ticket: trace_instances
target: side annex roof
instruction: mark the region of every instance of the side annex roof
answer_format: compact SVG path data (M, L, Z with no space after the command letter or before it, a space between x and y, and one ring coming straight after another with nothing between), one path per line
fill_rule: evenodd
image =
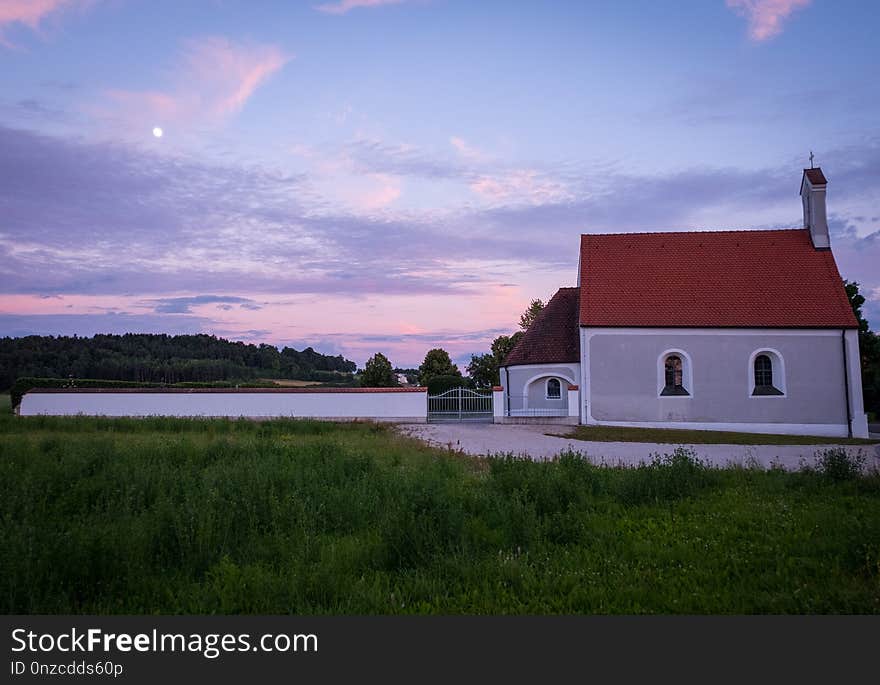
M502 366L551 363L579 363L579 334L578 319L579 287L565 287L558 290L548 302L517 344L503 362Z

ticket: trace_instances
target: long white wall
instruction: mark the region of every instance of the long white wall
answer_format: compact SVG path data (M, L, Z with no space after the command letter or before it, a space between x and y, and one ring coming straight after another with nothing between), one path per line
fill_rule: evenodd
M427 413L427 389L376 390L328 389L324 391L306 390L241 390L224 392L196 390L182 392L170 391L146 392L142 391L36 390L23 395L18 414L23 416L46 415L66 416L79 415L118 417L166 416L173 417L294 417L350 420L359 418L407 422L425 422Z

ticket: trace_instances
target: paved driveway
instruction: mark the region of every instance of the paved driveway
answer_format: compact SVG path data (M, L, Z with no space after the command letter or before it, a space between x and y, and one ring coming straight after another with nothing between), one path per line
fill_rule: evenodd
M598 463L634 465L650 459L651 455L671 453L676 446L671 444L621 442L591 442L551 436L546 433L564 434L572 429L568 426L552 425L482 424L451 423L447 424L412 424L399 426L401 431L437 447L455 450L477 456L499 453L510 453L527 456L539 460L548 459L568 449L586 454ZM815 453L832 445L738 445L688 445L702 459L713 465L722 466L732 463L744 464L755 461L766 467L775 463L795 470L803 459L813 464ZM880 445L845 446L848 451L854 453L860 450L865 454L868 468L880 466Z

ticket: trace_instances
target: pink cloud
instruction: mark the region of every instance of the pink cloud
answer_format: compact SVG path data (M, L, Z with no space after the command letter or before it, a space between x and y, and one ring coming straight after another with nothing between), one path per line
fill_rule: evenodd
M393 204L403 194L400 180L392 175L383 173L351 174L345 172L329 173L321 184L332 197L348 206L351 210L360 213L372 213L386 208Z
M570 198L570 194L564 183L531 169L520 169L494 175L480 175L470 183L471 190L481 196L486 200L493 203L506 203L540 205L549 203L562 202Z
M222 37L209 37L204 39L188 41L184 55L184 83L193 78L205 85L200 97L206 100L214 112L222 115L239 111L259 86L289 61L290 57L284 54L278 47L270 45L237 45Z
M5 0L0 5L0 26L12 23L21 23L35 30L39 27L40 22L49 14L59 9L76 5L91 4L82 0Z
M472 352L488 351L491 340L501 332L513 332L517 318L528 302L522 293L496 294L497 288L486 284L479 293L452 298L442 295L387 295L366 293L359 297L331 295L292 295L279 301L277 294L249 294L263 305L258 310L236 306L220 309L213 303L193 304L190 312L159 313L146 295L97 296L67 295L60 297L42 297L38 295L0 295L0 324L20 316L26 321L17 324L22 327L45 326L40 332L61 334L58 322L68 318L72 330L63 332L93 335L97 332L125 331L109 326L118 318L117 326L133 326L138 330L177 332L206 332L234 339L273 344L294 344L300 349L310 344L323 353L340 353L361 364L375 352L382 351L396 365L418 365L430 348L441 346L455 358L467 357ZM182 292L171 295L186 298L193 293ZM192 331L182 330L186 325L194 327ZM329 321L327 311L335 312Z
M326 13L339 15L348 13L351 9L376 7L385 5L400 4L408 0L339 0L336 2L332 2L314 6L314 9Z
M469 161L476 162L481 162L485 161L490 157L486 153L470 144L459 136L451 136L450 143L456 150L461 157Z
M258 88L292 58L274 45L237 44L223 37L208 37L186 41L172 82L166 89L142 91L111 90L106 93L112 113L143 124L209 122L221 120L241 110Z
M107 96L122 108L135 112L142 112L151 122L154 118L159 121L171 121L177 118L181 112L181 103L171 95L165 93L152 91L132 91L110 90L106 92Z
M386 174L375 174L371 177L380 185L378 189L365 193L359 195L356 199L355 206L359 209L367 211L381 209L395 202L401 196L401 186L399 181L391 176Z
M11 47L10 43L2 37L2 29L8 25L21 24L35 31L39 29L41 24L48 15L60 10L76 7L84 7L93 4L95 0L3 0L0 4L0 44Z
M783 23L795 10L808 6L811 0L726 0L727 7L748 19L749 27L749 35L751 39L758 42L767 40L781 33Z

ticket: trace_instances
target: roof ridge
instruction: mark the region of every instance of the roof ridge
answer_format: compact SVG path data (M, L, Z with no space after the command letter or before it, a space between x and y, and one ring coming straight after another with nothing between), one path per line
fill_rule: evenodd
M759 233L782 232L804 231L809 229L803 227L795 228L750 229L737 229L673 230L669 231L665 230L624 232L598 233L581 233L581 238L615 236L669 235L689 235L706 234L711 235L737 233Z

